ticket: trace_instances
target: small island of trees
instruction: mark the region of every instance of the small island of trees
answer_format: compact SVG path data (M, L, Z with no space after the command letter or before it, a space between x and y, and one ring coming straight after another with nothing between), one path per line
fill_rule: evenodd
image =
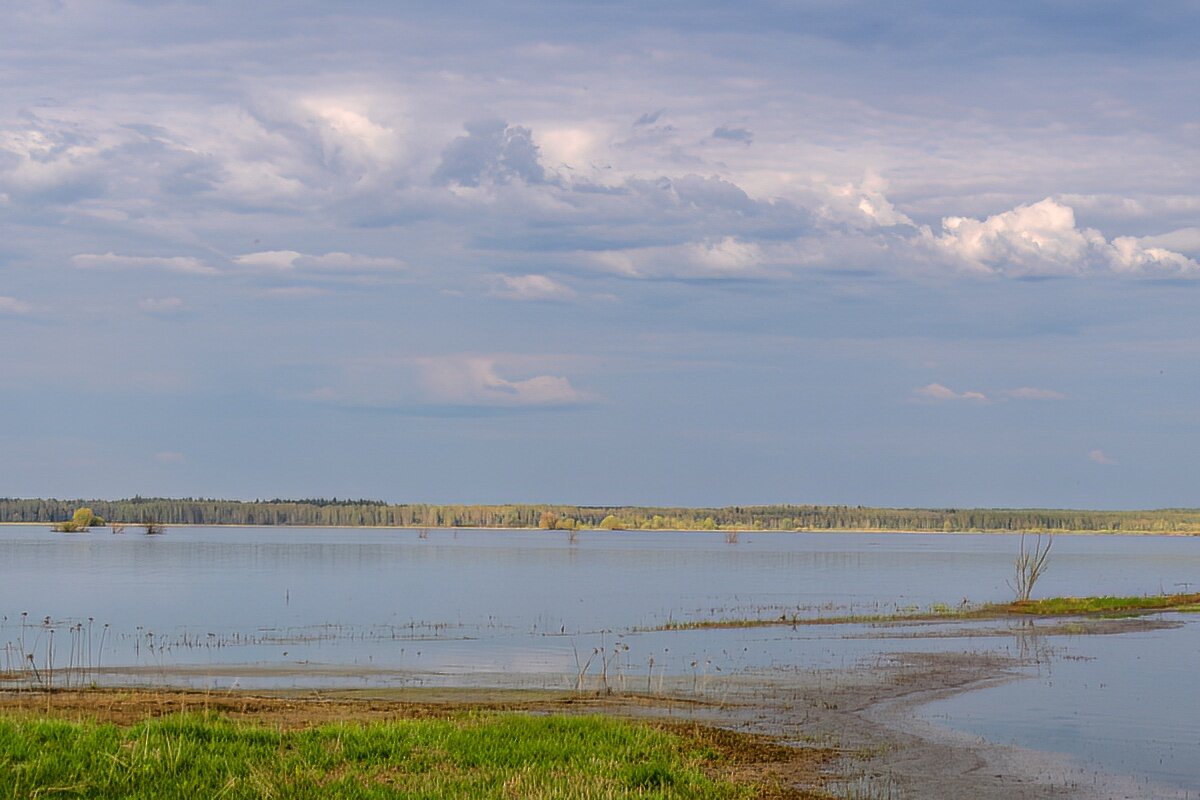
M107 524L104 519L96 515L90 507L81 507L74 512L71 519L55 523L51 529L56 532L72 533L83 532L93 527L101 527Z

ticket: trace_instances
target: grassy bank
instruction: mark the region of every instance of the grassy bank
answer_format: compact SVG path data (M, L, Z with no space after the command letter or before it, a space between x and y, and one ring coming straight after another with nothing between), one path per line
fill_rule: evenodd
M1200 593L1166 595L1126 596L1059 597L1008 603L952 606L936 605L926 610L903 611L890 614L846 615L811 617L784 614L776 617L762 618L671 621L651 630L689 630L868 623L924 622L977 619L999 619L1019 617L1131 616L1172 611L1185 612L1200 612Z
M785 788L770 766L793 761L798 752L749 737L692 725L662 726L605 717L460 710L411 718L378 719L379 706L363 707L363 720L354 720L354 704L343 704L338 721L327 721L328 708L313 708L318 724L304 725L304 708L290 702L284 715L269 701L261 718L207 712L171 713L118 722L104 721L112 694L76 693L66 708L52 695L37 696L26 706L0 708L0 798L15 800L34 797L182 799L209 798L587 798L817 798L826 796ZM96 697L95 716L86 711L89 696Z

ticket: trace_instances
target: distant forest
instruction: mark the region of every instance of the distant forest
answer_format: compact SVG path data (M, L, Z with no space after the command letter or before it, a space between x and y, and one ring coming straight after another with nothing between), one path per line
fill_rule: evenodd
M767 530L812 531L832 530L883 531L1073 531L1183 533L1200 534L1200 509L1169 509L1138 511L1103 511L1040 509L921 509L802 505L738 506L718 508L671 508L518 504L514 505L462 505L388 504L380 501L326 499L237 501L210 499L135 498L119 500L0 499L0 522L53 523L71 519L77 508L86 507L107 521L133 524L155 522L170 525L255 525L513 528L644 530Z

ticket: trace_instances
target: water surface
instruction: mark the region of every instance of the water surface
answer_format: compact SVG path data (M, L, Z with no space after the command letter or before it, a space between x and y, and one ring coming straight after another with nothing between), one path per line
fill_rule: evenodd
M431 530L424 539L414 530L175 527L159 538L100 529L84 535L51 534L45 526L0 526L0 667L30 681L28 666L70 668L57 681L167 683L220 687L463 685L594 686L602 680L617 688L651 688L668 677L703 692L718 692L723 676L848 668L880 661L897 652L991 652L1025 656L1032 640L1027 629L1009 636L953 637L941 626L890 628L850 625L675 631L654 630L667 623L697 620L886 613L1009 599L1017 537L1004 535L830 534L748 533L729 544L722 533L581 532L575 541L559 531ZM929 719L993 739L1064 753L1142 778L1200 792L1200 721L1188 674L1200 654L1200 627L1192 615L1178 629L1112 636L1053 636L1030 679L959 696L927 707ZM1140 594L1188 591L1200 575L1200 540L1177 537L1059 536L1038 595Z

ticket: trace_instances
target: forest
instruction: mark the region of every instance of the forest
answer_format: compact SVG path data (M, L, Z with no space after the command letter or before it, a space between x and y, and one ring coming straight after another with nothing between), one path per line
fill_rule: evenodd
M135 497L121 500L79 499L0 499L0 523L55 523L70 520L78 508L85 507L109 522L134 524L152 522L168 525L267 525L286 526L527 528L639 530L929 531L1090 531L1120 533L1200 533L1200 509L1166 509L1135 511L1040 509L877 508L860 506L808 505L733 506L705 508L524 504L480 505L391 504L374 500L326 499L280 499L247 501L212 499Z

